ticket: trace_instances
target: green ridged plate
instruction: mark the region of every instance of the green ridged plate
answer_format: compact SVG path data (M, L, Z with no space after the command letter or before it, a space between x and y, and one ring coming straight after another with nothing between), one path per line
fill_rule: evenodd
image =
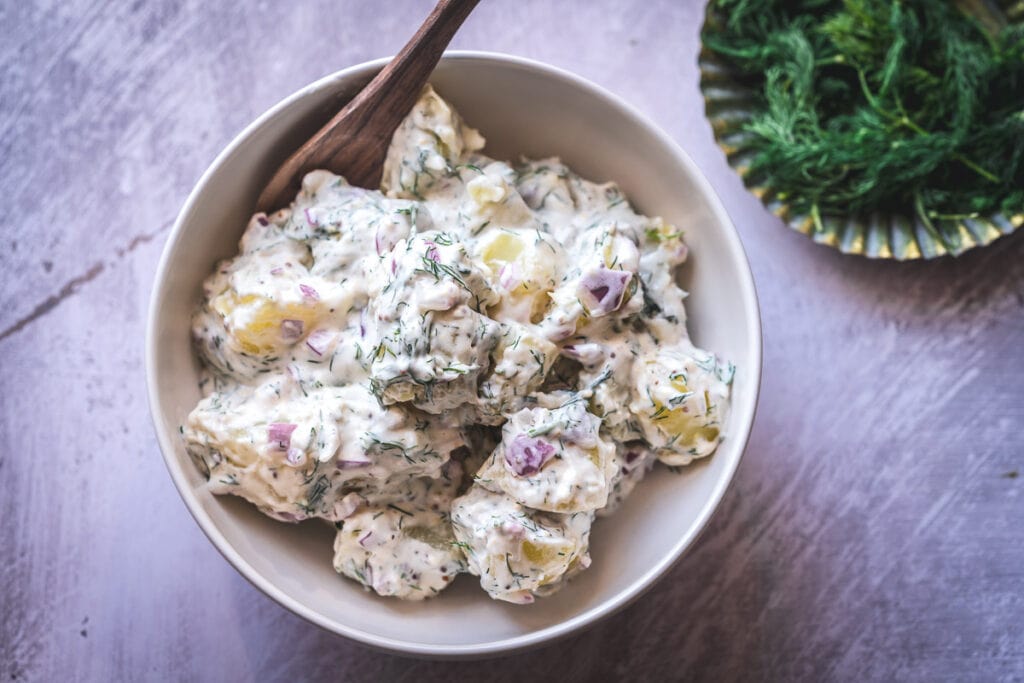
M705 102L705 110L717 142L725 153L730 166L738 172L747 188L762 201L766 208L794 229L811 237L815 242L836 248L845 253L896 260L927 259L948 255L956 256L974 247L986 245L1024 225L1024 213L977 215L968 218L935 220L935 227L924 223L910 207L904 214L868 213L846 216L813 216L796 212L786 203L786 197L769 186L756 183L749 175L749 163L754 154L750 146L751 135L743 130L745 123L752 119L758 108L758 86L734 70L722 56L702 45L699 63L701 76L700 86ZM960 0L974 12L984 12L989 21L1003 22L1006 18L1024 14L1024 0L1002 1L1002 14L986 0ZM711 0L705 16L705 23L723 21L713 8Z

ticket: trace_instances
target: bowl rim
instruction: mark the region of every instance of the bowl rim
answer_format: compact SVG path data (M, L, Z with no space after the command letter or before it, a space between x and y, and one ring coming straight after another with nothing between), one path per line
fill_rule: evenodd
M392 57L379 58L346 67L325 76L283 98L242 129L214 159L195 184L177 216L162 251L149 300L145 346L147 393L151 417L163 460L182 499L197 524L222 556L252 585L292 613L328 631L382 651L426 658L455 659L488 657L520 651L576 633L625 608L645 592L674 565L706 527L728 487L743 456L755 419L762 374L763 342L758 300L750 265L736 229L719 198L699 168L672 138L631 104L602 87L567 70L528 58L489 51L455 50L444 52L443 61L470 61L515 66L558 79L601 100L606 105L619 110L649 132L690 172L717 220L729 229L724 232L730 258L741 265L739 282L746 321L754 338L744 369L753 388L743 409L751 415L746 424L734 425L730 440L740 445L737 457L718 481L691 528L679 538L662 558L624 589L598 605L559 623L524 634L478 644L427 644L376 635L328 618L296 601L274 585L233 549L205 511L186 477L183 465L174 454L173 435L160 426L164 408L156 379L159 307L167 287L171 253L175 252L198 198L221 165L258 129L296 101L355 73L376 71L388 63Z

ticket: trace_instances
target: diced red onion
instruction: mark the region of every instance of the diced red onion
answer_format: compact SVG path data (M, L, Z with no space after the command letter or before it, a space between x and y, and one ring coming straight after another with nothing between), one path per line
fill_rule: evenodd
M513 263L508 263L503 266L499 272L499 284L505 289L510 291L516 287L521 283L517 266Z
M593 425L583 422L563 431L562 438L568 441L576 444L582 448L592 448L597 446L597 435L596 430Z
M365 339L366 333L366 323L367 309L364 307L360 314L359 326L360 334L361 338Z
M275 267L269 272L273 275L281 275L283 272L283 268L279 267Z
M265 216L261 215L259 215L256 219L257 221L260 225L265 227L269 225L269 222Z
M626 271L606 269L602 267L588 273L581 278L577 294L589 313L593 315L603 315L618 309L622 303L626 287L633 275Z
M428 246L426 253L427 258L434 262L440 262L440 256L437 250L435 243L428 241L424 241Z
M375 233L375 249L378 256L383 256L387 253L391 252L395 246L396 240L385 232L382 225L378 227Z
M600 344L594 343L577 344L564 346L561 351L562 355L578 361L586 366L593 365L603 360L605 354L604 349Z
M306 340L306 345L318 356L324 355L334 335L330 330L324 329L317 329L310 333Z
M391 263L391 272L393 276L397 271L397 263L396 259L392 256Z
M291 439L292 432L297 428L297 425L292 423L271 423L268 429L268 440L280 450L285 451L289 448Z
M372 531L368 531L360 538L358 540L359 545L366 548L365 542L372 536L373 532Z
M298 467L304 464L307 458L306 454L303 450L293 447L287 449L286 458L286 462L290 465Z
M312 300L319 300L320 297L318 291L312 287L308 285L303 284L299 284L299 288L304 296L305 297Z
M346 459L336 460L336 469L356 469L370 466L371 462L368 460Z
M304 330L304 324L302 320L284 319L280 325L280 331L281 337L284 341L293 342L301 338Z
M534 437L521 433L514 438L505 448L505 457L506 463L511 471L520 476L527 476L538 472L545 463L553 456L555 449L552 445L542 439Z
M346 453L335 462L338 469L347 469L364 467L368 466L373 462L365 453L357 450L356 452Z
M318 226L319 224L314 218L310 212L310 208L305 208L304 213L306 218L309 223L314 226Z

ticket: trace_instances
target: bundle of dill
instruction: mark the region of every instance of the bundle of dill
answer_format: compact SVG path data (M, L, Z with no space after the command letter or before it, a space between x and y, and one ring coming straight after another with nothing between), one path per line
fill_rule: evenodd
M705 46L720 55L763 93L757 115L746 124L755 154L749 169L751 181L774 188L795 210L815 217L873 211L916 213L929 226L937 219L983 215L1000 211L1010 215L1024 210L1024 23L1016 22L990 33L949 0L709 0L717 21L706 23L702 36Z

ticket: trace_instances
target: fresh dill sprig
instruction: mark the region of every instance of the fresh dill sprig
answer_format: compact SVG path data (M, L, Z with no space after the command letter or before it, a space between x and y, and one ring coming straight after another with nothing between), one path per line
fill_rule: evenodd
M869 211L916 212L927 226L940 219L1001 211L1011 214L1024 210L1024 23L1017 21L991 33L947 0L712 0L712 10L702 36L705 46L727 59L747 83L760 89L760 110L744 127L751 135L750 181L769 186L797 211L814 216L839 215Z

